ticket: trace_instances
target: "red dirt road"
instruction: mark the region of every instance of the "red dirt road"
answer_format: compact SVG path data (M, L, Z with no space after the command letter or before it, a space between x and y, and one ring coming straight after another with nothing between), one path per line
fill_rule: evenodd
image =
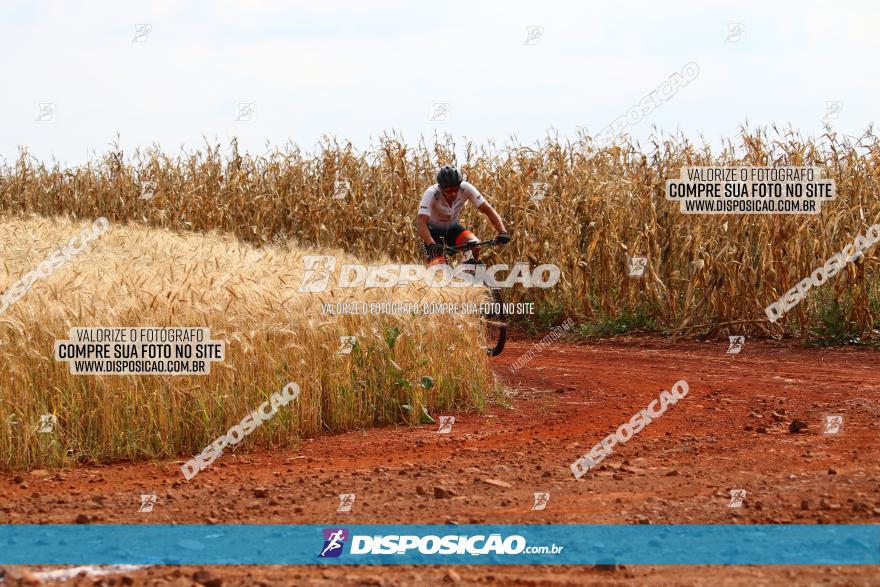
M530 348L532 340L513 341L493 363L508 389L508 406L493 406L484 414L458 413L451 434L436 434L437 426L367 430L306 441L300 450L225 455L188 483L174 462L0 475L0 523L71 523L75 521L110 523L325 523L880 523L880 352L868 349L808 349L793 343L747 341L740 355L726 355L727 343L673 342L650 338L630 338L589 344L555 343L514 375L506 368ZM547 585L771 585L782 584L880 585L880 570L875 567L635 567L606 570L589 567L394 567L213 567L208 570L229 585L408 585L441 583ZM572 462L680 379L688 381L690 393L578 481L568 468ZM197 567L160 567L107 575L102 580L150 585L191 585ZM822 433L825 414L843 415L842 432ZM336 513L340 493L357 494L351 513ZM535 491L551 493L545 511L531 511ZM138 513L141 493L157 495L153 512ZM731 488L747 491L741 507L729 507ZM794 418L809 425L798 434L788 431ZM93 585L95 577L65 583ZM36 569L14 569L20 575Z

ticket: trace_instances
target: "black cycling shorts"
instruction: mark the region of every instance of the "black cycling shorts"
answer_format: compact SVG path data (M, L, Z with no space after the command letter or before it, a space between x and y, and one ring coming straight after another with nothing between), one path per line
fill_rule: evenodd
M447 228L440 228L429 223L428 227L431 235L435 242L445 242L446 246L452 247L461 245L469 241L477 240L474 234L461 225L457 223Z

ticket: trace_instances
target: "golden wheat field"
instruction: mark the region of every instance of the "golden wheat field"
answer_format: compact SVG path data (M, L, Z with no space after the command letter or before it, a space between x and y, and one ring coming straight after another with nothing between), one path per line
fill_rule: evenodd
M26 153L6 167L0 180L0 205L12 213L69 214L85 220L105 216L116 222L130 221L177 230L229 232L250 243L290 241L304 247L337 247L365 260L386 256L408 262L421 255L412 224L419 195L432 182L437 165L455 161L456 147L467 154L456 162L505 219L515 240L492 260L558 264L563 274L559 286L546 290L513 290L510 297L538 302L540 324L549 325L569 316L585 324L610 323L621 330L642 329L685 334L805 335L811 327L830 321L855 334L870 332L878 316L876 252L846 270L775 324L768 323L762 310L879 218L880 146L872 133L856 139L830 134L813 140L791 131L743 129L738 138L726 141L720 152L676 138L658 138L645 147L628 143L599 148L588 135L565 141L554 137L532 146L458 145L449 137L407 146L396 136L385 136L364 152L329 137L309 154L295 146L258 155L238 153L237 145L207 145L201 150L174 156L154 150L124 153L117 148L87 166L71 168L34 161ZM686 216L663 197L664 180L677 176L682 165L816 165L837 182L838 197L815 216ZM628 280L624 270L628 255L646 255L649 260L646 280ZM482 237L493 237L482 215L467 212L463 220ZM535 202L528 196L534 182L548 183L545 199Z
M113 222L107 230L61 267L38 281L0 316L0 469L193 455L290 381L296 382L302 390L299 398L243 441L241 447L295 445L302 436L411 420L423 405L431 409L480 409L495 388L475 320L463 315L324 315L321 303L346 300L385 301L390 290L377 288L315 293L298 293L303 274L302 250L286 245L254 247L227 235L187 233ZM226 360L214 363L208 376L167 376L71 375L67 363L54 360L53 343L68 338L68 329L85 326L209 326L212 339L226 340ZM0 217L0 289L5 290L92 222L36 217ZM479 293L473 289L430 289L421 283L395 289L394 301L468 301ZM53 434L34 434L43 413L58 417ZM339 355L339 336L357 336L357 345L350 355ZM353 260L340 249L322 251L349 262ZM433 387L419 385L422 376L434 379ZM406 413L401 403L417 408Z

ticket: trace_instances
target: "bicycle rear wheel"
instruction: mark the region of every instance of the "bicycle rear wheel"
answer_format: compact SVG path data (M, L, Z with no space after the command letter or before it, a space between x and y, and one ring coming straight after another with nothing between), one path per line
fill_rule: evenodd
M487 289L486 300L489 305L488 310L481 312L480 318L487 343L486 352L491 356L497 356L502 352L506 341L507 325L503 305L503 298L499 289Z

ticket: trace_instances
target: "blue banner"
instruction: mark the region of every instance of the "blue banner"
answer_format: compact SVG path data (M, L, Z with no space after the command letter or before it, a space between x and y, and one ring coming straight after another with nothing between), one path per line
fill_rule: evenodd
M854 525L354 525L22 525L0 525L0 564L398 564L827 564L831 565L880 564L880 524Z

